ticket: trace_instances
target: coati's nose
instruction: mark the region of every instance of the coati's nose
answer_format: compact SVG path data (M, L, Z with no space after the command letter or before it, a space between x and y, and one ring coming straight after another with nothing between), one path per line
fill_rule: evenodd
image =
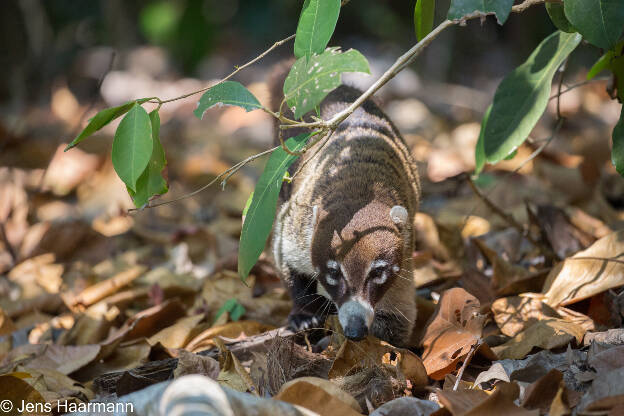
M372 306L366 301L358 297L354 297L342 305L338 311L338 317L345 336L350 339L355 340L360 340L368 335L368 328L372 323L374 316L374 311Z
M347 326L343 328L345 336L350 339L357 341L362 339L366 337L368 333L368 328L363 318L359 316L351 316L348 320Z

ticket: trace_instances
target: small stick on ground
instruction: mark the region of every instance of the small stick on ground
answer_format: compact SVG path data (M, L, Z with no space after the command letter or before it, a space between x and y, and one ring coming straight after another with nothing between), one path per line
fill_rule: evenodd
M479 339L475 344L473 344L462 365L458 373L453 389L453 391L457 391L460 382L463 376L465 370L475 353L483 343L483 339Z

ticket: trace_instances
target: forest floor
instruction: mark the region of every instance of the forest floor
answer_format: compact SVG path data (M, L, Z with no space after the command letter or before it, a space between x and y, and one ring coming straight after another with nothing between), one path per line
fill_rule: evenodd
M62 151L74 132L96 109L89 103L80 103L65 86L56 87L49 105L31 109L17 131L4 127L0 164L0 399L53 405L43 412L59 413L79 407L62 408L58 403L131 402L139 414L157 414L157 410L192 406L191 395L207 410L221 398L219 414L244 414L247 405L259 414L508 415L624 414L624 181L610 164L610 135L619 113L601 81L570 90L560 100L564 124L553 134L556 116L555 99L530 139L513 158L488 169L470 185L481 115L490 98L483 92L451 85L416 86L413 73L387 86L381 97L385 110L398 126L419 165L423 183L421 210L415 221L417 248L414 254L419 311L413 348L397 348L371 337L361 342L346 341L335 319L328 319L326 335L317 341L285 329L291 302L269 262L262 260L244 285L235 271L242 210L265 161L255 161L231 178L223 189L217 185L193 197L156 208L128 213L133 204L113 169L109 155L114 123L72 152ZM161 109L161 137L167 155L170 192L159 200L170 200L201 187L234 163L270 146L272 125L266 114L233 108L212 109L201 121L193 118L194 98ZM196 80L138 82L131 71L113 71L101 88L104 98L114 103L143 95L130 86L170 91L173 97L203 84ZM266 85L258 80L247 87L266 103ZM570 76L566 84L583 81Z

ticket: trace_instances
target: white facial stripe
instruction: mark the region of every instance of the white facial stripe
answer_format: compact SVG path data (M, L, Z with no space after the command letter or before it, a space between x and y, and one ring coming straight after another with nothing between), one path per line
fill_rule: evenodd
M334 286L338 284L338 280L332 277L328 274L325 276L327 284Z
M388 266L388 262L384 260L376 260L372 262L370 266L370 270L376 269L377 268L386 267Z
M340 268L340 266L338 262L334 260L328 260L326 264L329 269L339 270Z
M394 265L392 268L393 272L397 273L398 271L399 273L400 267L398 265Z
M373 279L371 280L376 284L381 285L385 283L386 282L388 277L388 274L385 270L380 276Z

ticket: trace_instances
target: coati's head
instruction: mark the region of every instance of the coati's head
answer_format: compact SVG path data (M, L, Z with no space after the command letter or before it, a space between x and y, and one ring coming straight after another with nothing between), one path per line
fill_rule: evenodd
M312 263L318 273L319 291L329 298L337 305L339 320L347 337L356 340L364 338L368 333L374 317L377 304L399 276L403 268L407 234L409 230L406 226L408 221L408 213L405 207L397 205L393 207L374 201L361 208L357 207L352 209L347 217L343 212L332 216L326 212L318 214L312 242Z

